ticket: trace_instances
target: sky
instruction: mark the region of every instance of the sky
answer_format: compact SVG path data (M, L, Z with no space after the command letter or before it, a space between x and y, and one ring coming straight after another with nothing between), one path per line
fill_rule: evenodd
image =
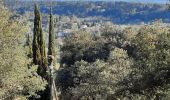
M169 0L113 0L116 1L124 1L133 2L137 2L150 3L165 3Z
M132 2L136 2L149 3L167 3L168 0L55 0L58 1L121 1Z
M164 3L162 4L167 3L168 0L54 0L57 1L122 1L131 2L135 2L148 3L162 3L160 4ZM52 1L50 0L39 0L42 1ZM23 0L26 1L30 1L28 0Z

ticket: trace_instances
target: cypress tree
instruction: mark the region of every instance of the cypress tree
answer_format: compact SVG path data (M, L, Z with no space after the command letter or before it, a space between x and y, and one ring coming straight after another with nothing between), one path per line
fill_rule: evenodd
M33 32L34 30L33 35L33 41L32 46L33 58L33 62L35 65L39 65L40 64L41 56L38 43L38 37L40 33L40 13L38 9L38 5L35 4L34 15L35 13L34 23L34 27Z
M34 32L33 47L33 60L34 64L39 65L38 70L38 74L40 75L48 81L49 84L49 81L50 76L46 73L48 64L46 53L45 47L45 43L43 34L42 29L42 21L40 13L39 8L36 4L35 6L35 10L34 11L35 15L34 24ZM50 89L49 85L45 88L47 89L41 93L41 98L39 99L44 100L50 100Z
M45 72L46 70L48 65L46 53L45 47L46 49L45 44L45 42L42 30L42 28L41 24L40 25L40 31L39 29L40 32L38 42L41 56L41 60L40 64L43 68ZM40 23L41 23L41 16L40 18Z
M49 37L48 50L48 55L55 57L54 58L53 65L55 65L56 64L55 59L56 61L55 56L55 39L54 26L53 17L52 12L52 8L50 9L51 11L50 15L49 28ZM52 62L50 58L48 61L49 66L50 64L51 66L51 62Z
M39 74L45 78L47 67L47 61L45 47L45 43L42 30L42 24L41 20L42 21L38 5L36 4L35 3L35 8L34 12L35 16L34 23L34 31L33 46L33 63L37 65L39 65L38 72Z

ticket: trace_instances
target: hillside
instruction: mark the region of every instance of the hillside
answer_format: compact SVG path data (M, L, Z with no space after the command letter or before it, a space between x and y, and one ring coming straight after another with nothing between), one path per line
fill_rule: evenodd
M70 16L71 15L75 15L75 16L83 18L88 17L103 17L104 19L112 21L113 23L120 24L134 24L147 23L153 21L153 20L162 19L163 22L170 22L169 17L170 17L170 13L167 9L167 6L163 4L145 4L139 3L119 2L106 2L102 1L94 2L71 2L67 1L69 2L53 2L53 12L54 14ZM33 11L33 2L25 1L22 2L18 2L18 3L14 5L18 5L16 6L12 5L12 3L5 3L14 10L21 14L26 12L27 11ZM41 5L41 11L44 13L48 13L49 11L49 5L51 4L44 1L43 3L42 1L38 3L42 4Z

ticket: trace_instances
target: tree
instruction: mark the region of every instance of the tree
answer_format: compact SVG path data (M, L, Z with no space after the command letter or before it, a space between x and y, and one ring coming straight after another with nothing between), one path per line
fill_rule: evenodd
M48 55L50 55L54 57L53 65L56 65L56 60L55 57L56 59L55 55L56 57L55 52L55 37L54 28L54 24L52 12L52 7L51 10L50 16L49 29L49 37L48 50ZM49 61L49 65L51 61L49 59L48 63Z
M164 99L167 95L169 92L170 77L169 76L170 71L169 66L170 62L170 37L169 28L163 27L165 28L155 25L150 25L142 27L141 27L136 36L132 39L131 44L134 49L133 52L134 66L133 64L132 70L133 70L129 77L120 83L121 85L124 84L124 88L120 89L119 93L126 97L128 97L133 100L135 98L140 100L147 99L152 100L150 99L157 100Z
M103 27L102 28L101 33L101 37L105 39L105 45L107 46L108 50L113 50L115 46L121 48L122 47L124 43L123 37L124 33L123 35L123 29L120 27L116 25L109 24L108 26L107 24Z
M36 4L35 3L34 15L35 13L34 26L34 32L33 43L32 47L33 51L33 62L35 65L39 65L38 72L40 75L45 77L47 69L47 61L45 47L45 43L42 30L42 26L41 17L38 5Z
M68 88L67 89L66 91L62 91L65 99L70 98L73 100L78 99L82 100L87 99L93 100L94 99L102 99L106 100L108 98L113 95L115 95L111 98L114 99L116 98L115 94L119 89L119 87L117 87L117 84L125 78L131 73L131 69L132 63L130 59L128 57L127 52L121 49L117 48L115 48L110 55L110 56L107 62L105 62L101 60L96 60L95 62L91 63L89 63L85 61L77 61L74 65L69 68L68 69L71 77L69 78L71 83L72 82L73 82L73 86ZM64 85L64 80L65 78L66 80L68 76L64 77L64 76L59 77L64 79L61 80L61 85L63 85L62 89L63 88L65 84Z
M27 25L22 22L23 21L18 22L17 20L10 18L14 15L7 10L1 3L0 5L0 21L1 19L0 28L0 47L1 45L0 52L0 99L3 100L7 100L20 99L24 100L27 99L32 96L36 96L38 91L42 91L45 89L46 83L36 72L37 70L37 66L31 65L29 60L26 54L26 48L23 47L25 43L23 42L24 40L24 33L26 33L27 29Z
M105 48L104 43L101 38L96 37L89 33L82 31L78 32L74 32L65 38L63 42L63 46L61 48L62 53L61 56L61 63L64 64L69 65L67 66L73 65L76 61L80 61L83 60L89 62L95 62L96 59L105 59L107 58L109 54Z
M35 14L34 23L34 33L32 47L33 51L32 49L33 53L33 62L35 65L39 65L40 63L41 57L40 53L39 46L38 42L39 36L40 33L39 33L41 29L39 28L41 28L40 23L41 25L40 18L40 14L38 13L40 13L38 9L38 7L39 6L35 5L34 14Z

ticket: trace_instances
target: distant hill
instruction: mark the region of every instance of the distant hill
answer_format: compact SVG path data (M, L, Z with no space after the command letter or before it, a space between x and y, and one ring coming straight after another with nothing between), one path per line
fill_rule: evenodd
M164 4L145 4L139 3L119 2L106 2L102 1L94 2L72 2L67 1L63 2L53 2L53 13L56 14L61 15L65 15L69 16L70 15L74 15L78 17L88 17L90 16L103 17L110 20L115 23L120 24L131 24L146 23L150 22L154 20L162 19L163 22L170 22L170 11L168 11L166 5ZM15 10L19 13L22 14L26 12L24 11L33 11L33 2L25 1L23 1L18 3L16 8L12 8ZM41 2L43 1L39 2L41 6L41 11L44 13L49 13L49 2ZM11 3L7 2L6 5L13 7Z

